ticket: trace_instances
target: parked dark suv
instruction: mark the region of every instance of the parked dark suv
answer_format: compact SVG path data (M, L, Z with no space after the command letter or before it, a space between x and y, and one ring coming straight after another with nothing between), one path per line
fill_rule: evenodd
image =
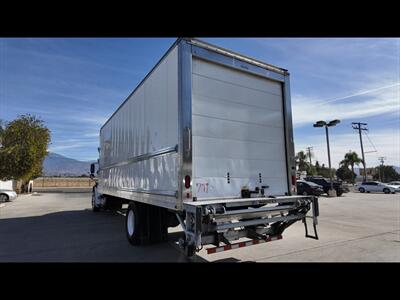
M305 180L308 181L315 183L322 186L324 191L324 193L328 193L331 187L330 180L320 176L308 176L310 177L306 177ZM345 189L340 181L335 181L334 179L333 184L333 186L336 191L337 195L337 196L341 196L344 192L347 192L347 189Z
M323 187L319 185L312 182L302 180L298 180L296 184L297 188L297 194L300 195L312 195L319 196L324 193Z

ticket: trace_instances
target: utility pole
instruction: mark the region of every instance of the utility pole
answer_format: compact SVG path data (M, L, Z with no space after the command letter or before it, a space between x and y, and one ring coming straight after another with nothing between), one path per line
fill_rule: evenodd
M379 172L380 181L383 182L384 182L384 169L383 171L384 160L386 160L386 157L379 157L378 159L381 163L381 172ZM381 175L382 172L382 177Z
M328 155L329 171L330 177L331 191L333 191L334 190L333 185L333 179L331 167L331 163L330 148L329 141L328 126L325 126L326 133L327 149Z
M367 126L367 123L356 122L352 122L352 128L358 130L360 141L362 155L364 171L364 181L367 181L366 165L364 151L363 146L362 135L362 131L368 131L368 129L364 126Z
M308 147L306 148L307 150L310 162L310 168L312 164L311 151L313 148L314 147Z

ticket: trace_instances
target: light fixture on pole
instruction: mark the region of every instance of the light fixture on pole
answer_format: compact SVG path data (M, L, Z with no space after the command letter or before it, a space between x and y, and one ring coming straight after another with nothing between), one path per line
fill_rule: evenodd
M329 191L328 195L334 197L336 196L336 190L334 190L333 185L333 179L331 167L330 148L329 142L329 138L328 127L332 127L340 123L340 120L336 119L329 122L321 121L317 121L314 125L313 123L313 127L325 127L327 144L328 157L329 169L330 180L331 188Z

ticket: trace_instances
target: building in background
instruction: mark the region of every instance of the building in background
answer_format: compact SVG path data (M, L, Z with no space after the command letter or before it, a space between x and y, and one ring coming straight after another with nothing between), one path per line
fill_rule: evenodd
M13 180L10 180L6 181L0 181L0 189L11 190L16 190L17 186L17 181Z
M362 182L364 177L364 169L362 168L356 168L355 167L354 172L356 175L356 182ZM376 171L375 167L371 168L366 168L367 175L366 177L368 181L371 180L373 180L373 176L376 175Z
M9 180L7 181L0 181L0 189L12 190L18 193L18 194L22 193L22 181L18 180ZM24 194L25 193L32 193L33 184L33 180L30 180L25 188Z

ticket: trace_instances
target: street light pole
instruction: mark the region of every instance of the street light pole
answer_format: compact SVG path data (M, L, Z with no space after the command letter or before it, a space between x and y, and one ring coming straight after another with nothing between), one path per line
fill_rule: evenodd
M328 158L329 168L330 182L331 186L331 190L333 190L333 179L331 165L330 149L329 138L328 127L329 126L325 125L326 133L327 146Z
M321 121L319 121L314 124L313 123L313 127L325 127L326 135L327 146L328 158L329 167L330 183L331 186L328 195L332 197L336 196L336 192L333 187L333 178L331 164L330 149L329 138L328 127L331 127L336 125L340 123L340 122L341 121L336 119L329 122Z

